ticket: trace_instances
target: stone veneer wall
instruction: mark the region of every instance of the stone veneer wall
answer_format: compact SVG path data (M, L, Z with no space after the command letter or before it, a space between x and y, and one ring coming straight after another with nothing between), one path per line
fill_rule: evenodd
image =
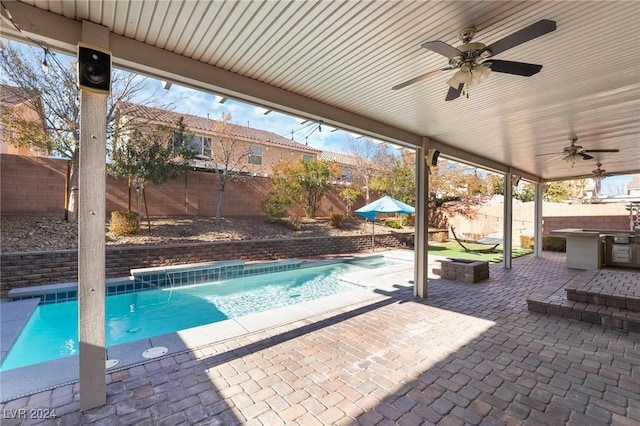
M311 257L324 255L363 252L371 249L371 236L312 237L293 239L230 241L202 243L148 246L106 247L106 278L129 276L132 269L211 261L238 259L253 261ZM1 298L6 298L10 289L55 283L77 281L77 249L60 251L24 253L3 253L0 257L0 270ZM413 246L413 233L400 233L375 235L376 247L396 248Z

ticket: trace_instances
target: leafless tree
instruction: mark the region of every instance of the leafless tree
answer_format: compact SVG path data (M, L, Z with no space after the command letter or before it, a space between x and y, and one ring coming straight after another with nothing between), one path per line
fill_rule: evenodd
M372 179L376 176L381 174L381 172L387 164L386 158L388 153L384 144L378 144L369 138L357 139L349 136L348 143L348 151L355 159L355 169L354 173L361 178L364 183L365 202L370 203L370 192Z
M233 134L232 129L235 125L231 123L231 115L223 112L221 120L215 121L212 129L214 134L211 143L211 160L213 161L214 169L218 176L218 197L216 209L216 217L215 222L218 226L221 222L221 216L224 199L224 195L227 183L238 179L246 173L247 169L246 164L250 154L249 148L244 141L240 140Z
M42 124L43 133L34 138L33 123L13 118L6 114L2 114L2 126L16 129L15 134L21 136L8 142L15 145L34 147L50 154L70 160L67 186L65 219L75 221L76 202L78 185L78 163L80 144L80 103L79 90L76 83L76 68L74 59L39 48L18 44L8 43L0 51L0 68L3 74L0 80L3 84L21 88L36 94L26 105L36 112ZM112 87L107 109L107 139L110 140L114 133L116 114L116 106L118 102L135 100L143 104L159 104L162 99L159 92L150 90L147 78L120 70L114 69L112 73ZM48 67L42 67L43 53L46 52ZM162 106L166 109L170 106L166 103Z

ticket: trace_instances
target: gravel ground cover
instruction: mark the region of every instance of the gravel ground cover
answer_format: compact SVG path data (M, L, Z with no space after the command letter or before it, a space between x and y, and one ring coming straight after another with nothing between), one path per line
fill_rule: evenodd
M189 217L165 217L163 218L151 218L151 230L148 230L146 220L142 220L140 234L124 237L111 236L105 229L106 245L112 246L143 245L219 241L224 240L240 240L294 238L318 236L367 235L371 234L371 223L357 217L346 219L343 228L331 228L328 218L304 219L300 230L294 230L282 224L269 223L265 217L252 217L224 218L219 226L213 218ZM0 221L0 248L3 253L19 252L63 250L77 248L77 226L56 217L30 217L26 216L14 217L3 216ZM378 222L374 228L377 235L395 231Z

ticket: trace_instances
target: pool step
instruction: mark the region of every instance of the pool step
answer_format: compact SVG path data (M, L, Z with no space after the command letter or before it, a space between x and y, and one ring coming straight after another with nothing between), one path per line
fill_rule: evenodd
M591 323L629 331L640 332L640 296L637 284L640 278L640 274L632 273L619 273L608 271L584 271L575 277L563 288L550 286L546 292L530 295L527 299L528 309L532 311Z

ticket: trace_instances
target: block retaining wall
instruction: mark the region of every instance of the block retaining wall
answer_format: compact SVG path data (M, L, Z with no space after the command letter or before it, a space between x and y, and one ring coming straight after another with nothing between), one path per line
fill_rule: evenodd
M310 237L294 239L231 241L167 245L116 247L106 247L106 278L124 277L129 276L132 269L222 260L241 259L247 261L257 261L296 258L304 258L324 255L363 252L371 249L371 236ZM0 257L0 266L1 298L6 298L9 290L13 288L21 288L39 285L77 281L77 250L64 250L62 251L19 253L3 253ZM399 233L375 235L375 247L397 248L413 246L413 233Z

